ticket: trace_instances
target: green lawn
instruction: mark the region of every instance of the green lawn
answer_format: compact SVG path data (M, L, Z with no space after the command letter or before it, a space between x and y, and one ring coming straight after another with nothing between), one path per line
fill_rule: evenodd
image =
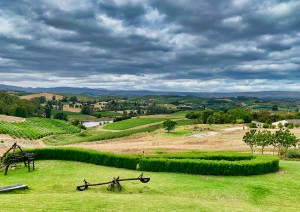
M124 130L148 124L150 124L166 120L165 118L131 118L133 119L123 120L125 121L116 122L109 124L103 127L104 129L113 130Z
M300 162L280 161L281 172L264 175L245 177L204 176L172 173L155 173L147 172L143 175L152 177L147 185L137 181L122 182L124 189L120 192L111 192L106 190L106 186L98 187L93 187L81 192L76 190L76 186L82 184L83 178L92 183L96 183L108 181L117 176L124 178L139 176L140 172L94 165L76 162L56 161L36 161L36 170L28 173L25 167L15 170L10 170L7 176L0 174L0 186L22 183L30 186L28 191L17 191L0 194L1 211L299 211L300 187Z

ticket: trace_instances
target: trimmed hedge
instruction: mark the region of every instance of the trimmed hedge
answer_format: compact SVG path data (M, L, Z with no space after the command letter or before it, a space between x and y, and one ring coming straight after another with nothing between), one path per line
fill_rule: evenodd
M251 175L265 174L266 173L275 172L279 170L279 160L274 158L268 157L262 157L258 156L251 160L234 161L222 160L207 160L203 159L199 160L183 159L167 159L163 158L145 159L140 160L140 170L146 171L165 172L177 172L193 174L210 175L242 175L246 176Z
M119 168L124 168L132 170L135 170L139 160L138 156L132 155L123 155L110 153L100 152L93 150L82 149L76 148L39 148L35 149L27 149L26 152L37 153L36 160L63 160L83 162L88 163Z
M36 153L39 160L65 160L76 161L114 167L134 170L138 168L143 171L164 172L176 172L192 174L211 175L231 175L233 176L242 175L246 176L251 175L255 175L275 172L279 170L279 159L274 156L237 154L232 153L228 154L224 153L189 153L191 154L184 153L181 155L176 154L144 156L140 155L125 155L100 152L93 150L74 148L41 148L39 149L31 149L25 151Z

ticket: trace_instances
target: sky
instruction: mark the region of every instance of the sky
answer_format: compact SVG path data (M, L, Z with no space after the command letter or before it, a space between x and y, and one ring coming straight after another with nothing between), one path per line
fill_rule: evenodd
M0 84L30 87L56 87L60 86L77 87L104 88L114 90L139 90L205 92L232 92L278 90L295 91L300 90L300 0L294 0L175 0L54 0L0 0Z

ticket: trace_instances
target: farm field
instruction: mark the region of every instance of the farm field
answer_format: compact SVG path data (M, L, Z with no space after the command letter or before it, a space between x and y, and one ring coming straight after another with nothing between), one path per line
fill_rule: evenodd
M54 95L56 99L59 100L63 99L63 96L52 93L35 93L37 94L32 94L20 96L21 99L25 99L30 100L28 99L38 98L44 96L46 99L51 100Z
M62 113L61 112L67 115L68 117L68 119L73 120L71 119L87 120L97 120L97 118L92 116L87 115L76 112L56 110L52 110L51 115L53 116L58 113Z
M85 142L100 141L108 139L119 138L127 136L138 133L149 132L155 131L156 130L160 128L161 127L158 123L158 125L154 125L142 128L135 129L129 130L119 131L113 132L100 130L102 129L98 127L96 127L88 129L83 132L74 134L62 135L56 135L45 138L43 141L46 145L64 145L78 143Z
M300 197L298 180L300 176L300 162L280 161L281 170L276 173L262 175L241 177L233 176L207 176L172 173L165 173L145 172L144 175L152 178L146 185L134 180L122 183L124 190L111 192L106 190L106 186L93 187L81 192L76 190L76 186L82 184L83 178L92 183L111 181L113 177L119 176L123 178L138 177L142 172L107 167L77 162L57 161L36 161L36 170L29 172L24 168L13 170L6 176L0 174L0 186L22 183L30 186L28 191L17 191L1 194L1 210L6 211L93 211L97 210L106 211L217 211L297 211Z
M140 126L148 124L150 124L163 121L167 120L164 118L131 118L133 119L123 120L125 121L116 122L109 124L105 125L103 128L103 129L112 130L124 130Z
M38 139L44 137L48 135L59 134L76 133L80 132L80 129L64 121L52 119L38 118L29 118L25 120L27 121L14 123L8 122L0 121L0 134L8 134L13 137L17 138Z
M140 153L144 151L148 153L157 152L166 152L190 150L217 151L232 151L249 152L250 148L241 140L247 130L243 130L243 125L214 125L198 124L196 125L183 125L176 127L175 131L168 133L163 129L159 129L150 133L142 133L120 138L97 142L98 141L73 144L72 146L98 150L101 151L105 151L121 153ZM74 135L59 135L56 137L72 136ZM295 129L293 132L300 134L300 131ZM185 123L185 120L177 122L181 123Z

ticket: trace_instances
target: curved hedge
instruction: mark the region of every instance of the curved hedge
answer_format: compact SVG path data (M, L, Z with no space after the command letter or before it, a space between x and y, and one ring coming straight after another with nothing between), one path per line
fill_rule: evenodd
M205 175L256 175L274 172L279 170L279 159L273 156L261 155L253 155L234 153L190 153L163 155L141 156L143 155L128 155L108 153L100 152L93 150L74 148L41 148L37 149L26 150L37 154L37 159L44 160L63 160L76 161L114 167L134 170L138 168L143 171L164 172L175 172Z

